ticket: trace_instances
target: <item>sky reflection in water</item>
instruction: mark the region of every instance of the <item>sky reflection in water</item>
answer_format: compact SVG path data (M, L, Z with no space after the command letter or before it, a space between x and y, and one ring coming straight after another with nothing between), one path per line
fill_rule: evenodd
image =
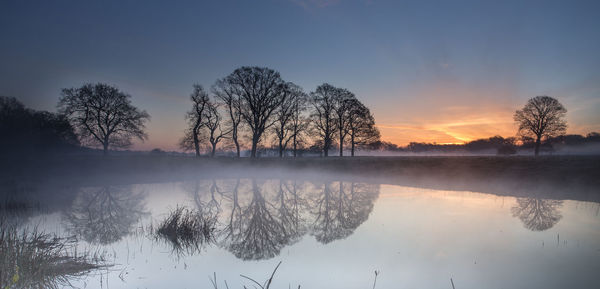
M278 262L282 261L272 288L297 287L298 283L304 288L371 288L375 269L381 272L377 281L377 288L451 288L450 277L458 288L582 288L594 283L596 273L600 268L600 204L584 202L505 197L480 193L432 190L407 187L347 182L306 182L290 180L230 179L174 183L89 187L77 189L75 196L67 208L31 217L26 223L37 224L46 231L65 236L75 235L81 242L80 247L106 251L107 259L116 265L100 274L95 274L74 285L89 288L119 288L203 288L211 286L208 276L216 272L223 288L225 279L231 288L240 288L249 283L238 275L243 274L261 280L266 279ZM172 211L181 205L216 219L213 239L194 250L175 250L170 242L154 237L151 231Z

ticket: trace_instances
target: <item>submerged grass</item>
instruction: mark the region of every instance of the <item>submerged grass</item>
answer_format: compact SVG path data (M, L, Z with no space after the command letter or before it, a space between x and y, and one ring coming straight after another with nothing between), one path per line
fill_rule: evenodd
M95 270L107 267L104 263L104 258L96 254L92 255L88 252L78 253L76 249L76 240L72 238L61 238L41 232L36 228L19 230L15 227L5 225L0 220L0 285L2 289L15 288L62 288L71 285L71 281L78 279Z
M178 255L186 254L191 255L200 252L204 245L214 241L214 233L216 229L216 217L206 215L196 210L191 210L184 207L176 207L159 225L155 232L156 237L167 241L172 245L174 253Z

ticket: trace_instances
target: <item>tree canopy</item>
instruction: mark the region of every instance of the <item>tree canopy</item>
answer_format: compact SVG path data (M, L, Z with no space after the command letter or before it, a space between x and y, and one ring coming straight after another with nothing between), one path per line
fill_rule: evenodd
M144 141L147 137L145 130L145 124L150 118L148 113L140 110L131 104L131 96L115 87L103 83L89 84L76 88L63 89L58 105L59 111L67 116L68 120L76 130L81 141L87 144L101 146L105 155L110 147L121 148L131 146L133 137Z
M529 137L535 139L535 155L539 155L539 150L542 139L564 134L567 126L565 118L566 110L560 102L554 98L547 96L537 96L528 100L527 104L522 109L515 111L514 120L519 125L518 134L524 137Z

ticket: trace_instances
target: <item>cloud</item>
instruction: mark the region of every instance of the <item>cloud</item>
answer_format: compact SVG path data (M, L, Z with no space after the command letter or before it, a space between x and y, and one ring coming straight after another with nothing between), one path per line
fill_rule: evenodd
M382 134L382 139L400 145L405 145L411 142L426 142L449 143L462 143L463 141L443 131L434 129L429 129L418 126L404 125L387 125L377 125Z

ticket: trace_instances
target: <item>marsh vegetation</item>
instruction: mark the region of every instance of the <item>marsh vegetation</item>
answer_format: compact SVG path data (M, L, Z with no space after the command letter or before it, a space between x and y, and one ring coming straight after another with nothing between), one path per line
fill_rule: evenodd
M37 228L26 228L18 229L13 226L0 222L0 282L1 288L62 288L66 286L70 286L72 282L84 278L91 272L108 267L103 256L96 252L88 251L81 252L76 249L77 240L73 238L65 238L42 232Z
M154 234L156 238L161 239L167 242L172 246L173 254L178 256L185 255L193 255L201 252L203 246L208 244L214 241L214 237L216 226L216 217L204 214L199 211L186 208L187 207L178 207L170 212L166 218L160 223L156 229L150 227L150 232Z

